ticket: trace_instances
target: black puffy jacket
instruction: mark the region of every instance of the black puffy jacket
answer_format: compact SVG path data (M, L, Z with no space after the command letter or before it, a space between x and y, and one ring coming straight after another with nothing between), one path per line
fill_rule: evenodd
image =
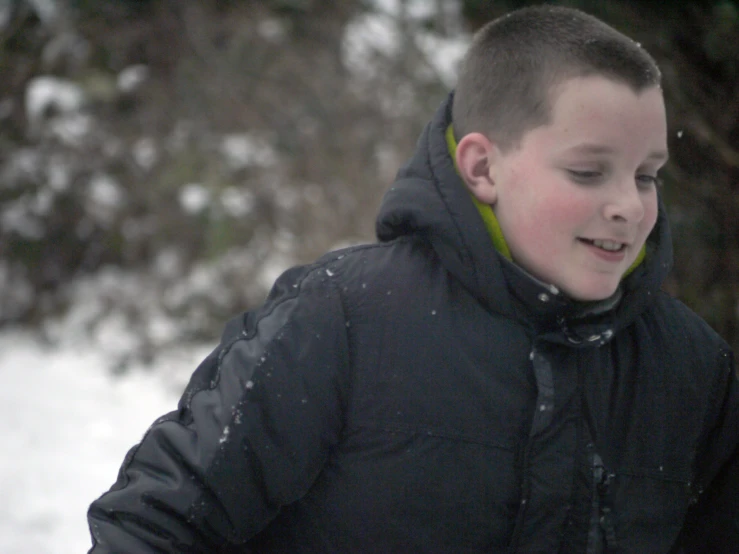
M739 552L739 390L729 348L700 318L658 289L671 264L671 247L664 209L649 240L647 260L623 281L621 300L585 309L535 280L497 254L473 202L457 176L444 136L450 117L448 100L421 136L416 153L386 195L378 220L379 243L331 253L312 265L288 270L276 283L264 307L229 322L219 347L197 368L177 410L159 419L127 456L114 487L91 505L89 519L94 545L90 553L278 552L291 553L674 553Z

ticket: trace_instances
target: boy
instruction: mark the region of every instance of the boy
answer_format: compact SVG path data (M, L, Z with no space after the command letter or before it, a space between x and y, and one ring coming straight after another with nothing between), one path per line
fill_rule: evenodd
M377 225L380 243L330 253L311 266L289 269L276 283L263 308L228 323L221 345L197 369L176 411L158 420L126 458L116 485L89 508L94 554L174 552L363 552L687 553L739 551L739 388L729 348L699 317L658 289L672 262L667 218L657 196L657 172L667 159L667 134L659 70L650 56L634 42L591 16L566 8L538 7L516 11L479 31L464 61L457 88L420 137L418 149L384 199Z

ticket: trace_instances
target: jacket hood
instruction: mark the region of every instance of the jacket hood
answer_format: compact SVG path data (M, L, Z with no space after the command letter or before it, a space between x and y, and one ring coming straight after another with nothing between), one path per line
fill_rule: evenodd
M382 241L389 241L402 236L415 235L430 242L445 267L474 295L492 311L511 317L520 317L522 308L541 321L571 319L601 312L618 313L617 323L620 327L630 321L648 305L666 277L672 265L672 246L665 208L660 199L658 222L647 240L645 260L624 279L616 298L603 302L601 307L591 304L572 301L551 285L539 281L505 258L496 250L472 197L456 171L449 149L445 133L451 122L452 92L441 105L417 142L415 153L399 171L395 181L383 198L376 225L377 237Z

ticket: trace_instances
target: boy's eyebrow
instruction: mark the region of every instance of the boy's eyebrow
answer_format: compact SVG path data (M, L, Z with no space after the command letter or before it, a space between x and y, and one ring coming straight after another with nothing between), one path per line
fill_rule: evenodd
M662 151L657 151L653 152L649 155L647 159L652 160L666 162L669 160L669 153L664 150L660 150Z
M616 150L610 146L594 143L585 143L573 147L570 151L574 153L591 154L613 154ZM666 162L669 158L669 153L665 150L652 151L647 157L647 160L662 162Z

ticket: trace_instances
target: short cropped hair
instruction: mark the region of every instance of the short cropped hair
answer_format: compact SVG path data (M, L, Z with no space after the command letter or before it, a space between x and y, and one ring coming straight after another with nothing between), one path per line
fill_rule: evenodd
M597 75L628 85L636 93L661 84L661 73L655 61L639 44L595 17L575 9L558 6L533 6L516 10L485 25L476 34L462 62L454 95L452 117L456 140L472 132L479 132L498 143L502 150L509 150L518 144L526 132L550 122L556 87L571 78Z

